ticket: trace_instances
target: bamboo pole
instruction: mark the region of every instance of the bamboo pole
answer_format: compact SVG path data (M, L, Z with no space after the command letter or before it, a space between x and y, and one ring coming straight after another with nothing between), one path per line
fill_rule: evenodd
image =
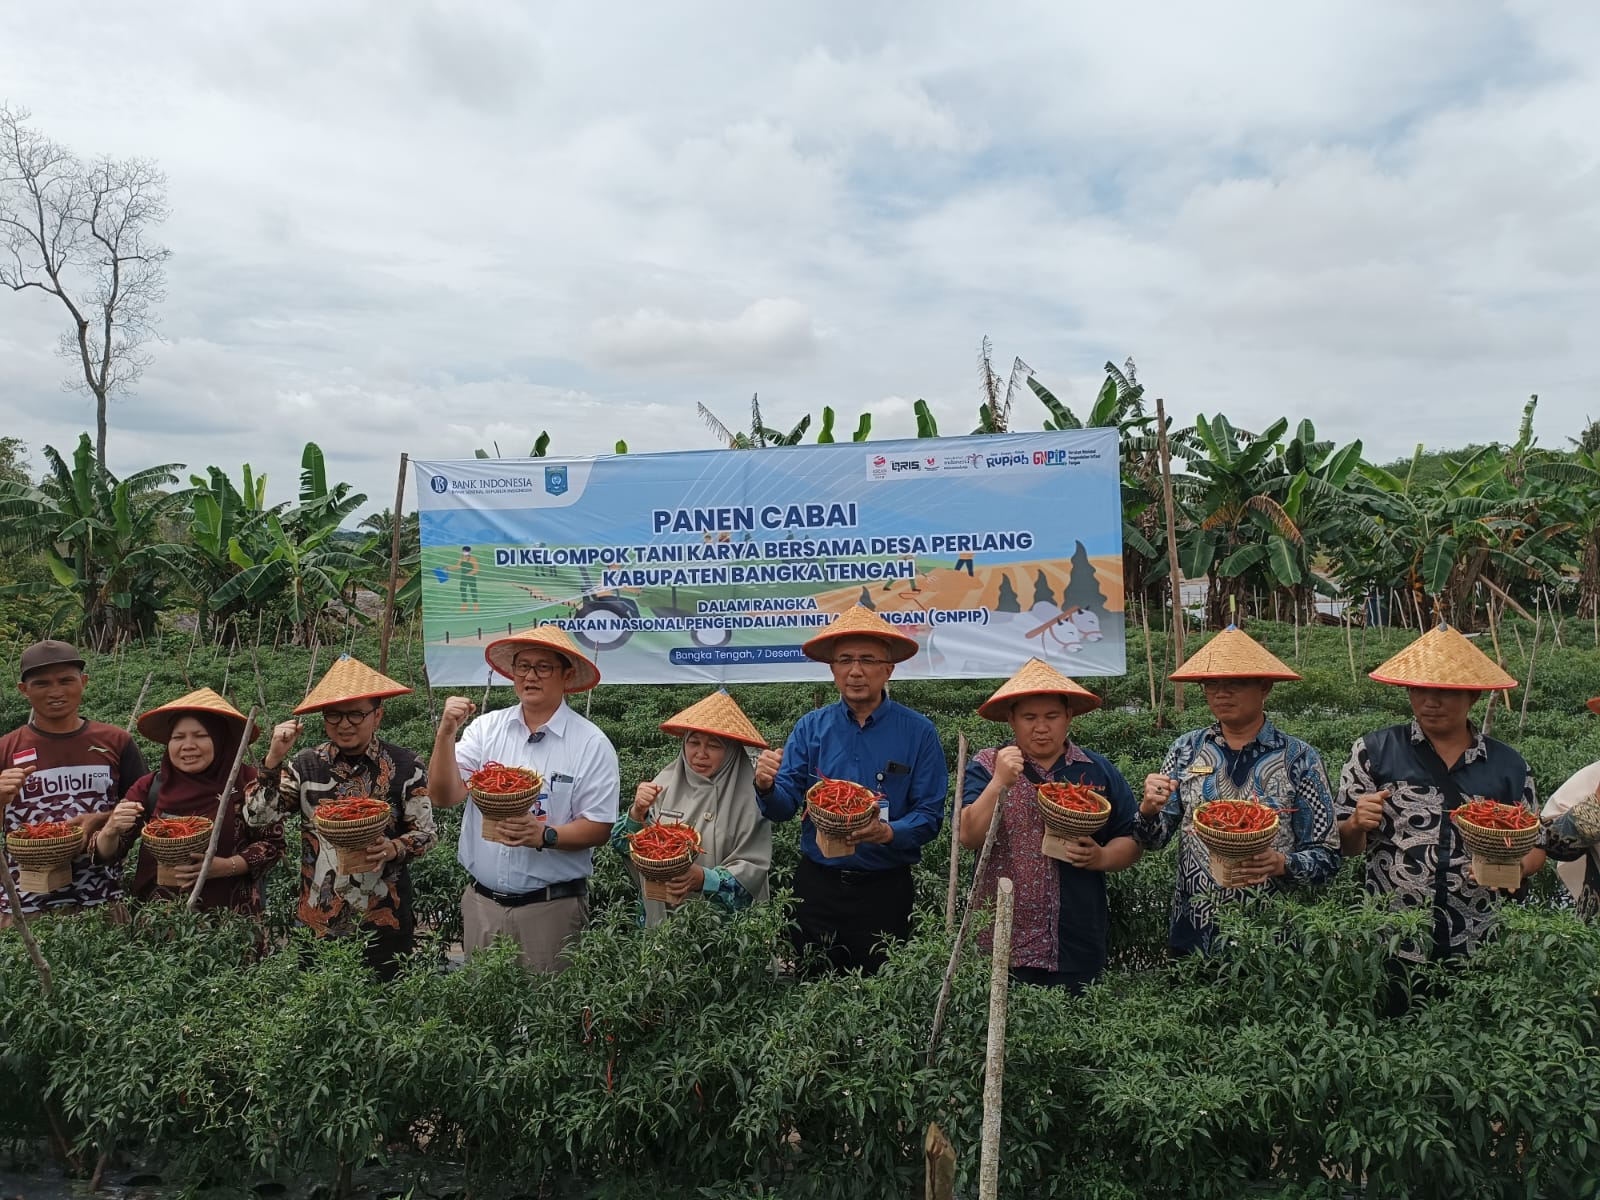
M1153 650L1148 613L1148 592L1140 604L1140 609L1145 645L1151 709L1156 716L1157 728L1161 727L1162 710L1160 705L1158 687L1153 664Z
M387 673L390 642L393 630L398 580L401 534L403 523L402 509L404 498L409 454L403 452L400 457L397 486L392 525L390 571L380 639L380 656L379 673Z
M1166 522L1166 534L1171 592L1173 600L1173 636L1174 672L1180 669L1185 661L1184 648L1184 625L1185 621L1181 592L1181 578L1177 552L1175 507L1171 474L1170 449L1167 434L1164 400L1159 397L1155 401L1158 429L1158 447L1162 479L1163 502ZM1182 684L1176 684L1175 689L1175 709L1181 713L1184 709L1184 696Z
M305 691L305 695L310 693L315 675L319 650L320 627L313 629L310 661Z
M983 1108L979 1187L979 1200L999 1200L999 1161L1005 1057L1006 1014L1014 904L1013 884L1009 878L1001 878L998 884L994 933Z
M1352 617L1348 600L1344 617L1344 624L1349 662L1353 683L1358 683L1358 673L1355 654L1352 624Z
M1537 657L1542 629L1542 623L1536 619L1532 649L1528 661L1527 677L1523 687L1524 693L1521 706L1518 728L1518 739L1521 739L1527 716L1529 703L1533 686ZM1535 606L1538 614L1538 603L1536 599Z
M1557 648L1564 648L1561 636L1561 612L1559 606L1559 596L1553 589L1547 590L1541 586L1541 593L1545 599L1545 607L1552 617L1552 626L1554 643Z
M1512 597L1485 575L1479 579L1492 593L1500 598L1504 604L1508 605L1531 623L1536 618L1524 608Z
M153 677L153 672L149 672L146 676L136 699L125 728L125 732L131 732L140 710Z
M0 861L0 876L15 927L22 939L38 976L44 996L48 997L52 994L53 980L51 971L34 936L16 883L9 862Z
M958 751L955 783L950 822L951 842L946 903L946 932L954 928L958 893L960 844L959 830L962 807L962 790L968 752L968 745L965 733L961 731L958 735Z
M961 923L958 929L937 999L933 1023L926 1055L926 1066L931 1069L934 1063L936 1047L945 1020L946 1012L964 940L973 914L975 896L997 834L1004 805L1002 796L997 798L984 841L979 853L972 882L969 886Z
M1489 621L1492 641L1495 651L1496 662L1503 669L1507 668L1498 633L1498 613L1503 607L1491 596L1486 605ZM1508 712L1510 708L1509 696L1503 692L1491 693L1489 711L1492 712L1495 696L1499 696Z
M260 710L253 704L246 718L244 730L229 773L220 795L208 845L196 879L187 902L187 908L192 911L198 907L199 898L215 858L224 821L226 817L228 801L240 771L249 739L248 732Z

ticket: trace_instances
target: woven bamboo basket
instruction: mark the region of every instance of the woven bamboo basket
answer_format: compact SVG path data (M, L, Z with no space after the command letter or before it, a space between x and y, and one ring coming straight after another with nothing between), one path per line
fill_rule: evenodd
M209 843L213 822L211 818L205 818L205 828L191 835L175 838L154 837L147 829L141 833L141 842L158 864L172 866L187 864L196 852L203 851Z
M1258 831L1240 832L1213 829L1203 824L1199 818L1207 806L1202 804L1196 809L1193 827L1196 835L1207 848L1210 854L1211 872L1215 881L1222 887L1238 886L1236 864L1268 848L1275 839L1281 824L1281 817L1267 827Z
M645 899L669 903L671 898L666 888L668 882L678 879L688 871L694 859L702 850L697 837L696 843L682 853L668 858L653 858L642 856L634 845L630 842L630 860L642 879L642 892Z
M1048 799L1043 793L1039 791L1036 795L1036 803L1047 830L1057 838L1066 839L1091 836L1103 828L1109 818L1111 807L1109 800L1099 796L1100 807L1095 813L1065 808Z
M1517 864L1537 843L1541 827L1537 823L1525 830L1506 830L1485 828L1457 816L1455 822L1465 844L1474 856L1490 863L1501 864Z
M329 844L342 849L360 849L372 844L389 823L391 814L387 806L384 811L369 817L350 820L328 819L317 813L315 819L317 830Z
M479 789L468 788L472 799L484 816L494 820L498 820L526 815L543 788L542 776L536 776L536 783L525 790L509 793L486 792Z
M13 833L6 836L6 848L21 870L45 873L67 866L80 854L87 838L82 828L75 828L71 835L48 839L22 838Z
M817 808L810 803L811 794L824 785L824 780L807 791L807 814L819 831L837 837L844 837L869 825L878 818L878 809L875 802L859 813L848 816ZM870 790L863 787L861 792L870 794Z

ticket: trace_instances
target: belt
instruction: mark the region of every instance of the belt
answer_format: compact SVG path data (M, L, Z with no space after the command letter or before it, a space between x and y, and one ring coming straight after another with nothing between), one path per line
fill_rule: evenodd
M520 893L507 893L494 890L474 880L471 885L474 892L504 908L517 908L531 904L584 895L587 890L587 879L580 879L555 883L532 891Z
M839 868L827 866L807 856L806 860L812 867L835 876L844 886L856 886L883 879L897 874L910 872L910 864L903 864L876 870L866 870Z

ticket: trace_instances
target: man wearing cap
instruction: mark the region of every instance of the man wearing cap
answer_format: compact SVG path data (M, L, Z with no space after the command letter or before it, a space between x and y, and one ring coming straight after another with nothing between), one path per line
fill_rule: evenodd
M409 863L429 850L438 840L429 794L427 765L415 751L378 739L386 699L411 690L345 654L336 662L293 712L321 714L326 740L288 757L304 726L295 718L276 726L262 764L261 787L245 799L245 820L257 828L297 813L301 818L301 893L296 916L318 938L367 934L366 962L385 981L398 972L399 958L414 948L415 921ZM313 815L319 802L364 797L386 800L392 812L383 836L365 851L365 869L347 875L339 869L338 851L319 836Z
M977 710L987 720L1009 724L1014 738L1004 745L980 750L966 767L959 835L963 847L982 850L997 804L1002 818L981 877L974 882L975 895L991 901L1001 877L1013 880L1016 901L1010 965L1012 978L1021 983L1063 987L1076 994L1100 977L1106 963L1109 926L1106 875L1137 863L1142 849L1132 835L1138 805L1127 782L1110 760L1078 746L1069 733L1073 719L1100 706L1100 698L1037 658L1032 658ZM1038 805L1039 789L1048 783L1086 785L1104 797L1111 809L1095 835L1064 840L1061 859L1046 856L1041 849L1046 830ZM987 931L979 938L985 949L992 950L992 935Z
M1414 719L1364 735L1355 742L1341 777L1337 805L1341 850L1347 857L1364 853L1367 892L1387 899L1393 908L1430 907L1432 920L1427 943L1401 947L1402 961L1440 960L1468 954L1488 930L1494 910L1494 893L1471 877L1470 856L1448 814L1467 798L1486 798L1538 811L1534 780L1523 757L1504 743L1485 737L1468 716L1482 692L1513 688L1516 681L1451 626L1440 625L1369 673L1372 679L1406 688ZM1522 857L1521 869L1524 879L1543 867L1547 853L1537 847ZM1391 989L1390 1011L1404 1011L1406 1002L1399 988Z
M1328 779L1318 752L1305 742L1281 732L1266 716L1265 704L1275 682L1297 680L1301 677L1241 630L1230 625L1169 678L1177 682L1199 682L1215 723L1177 738L1158 772L1146 777L1134 835L1148 849L1158 849L1181 832L1168 950L1176 957L1208 948L1214 935L1217 904L1244 896L1245 890L1266 883L1270 892L1325 884L1338 872L1339 846ZM1193 831L1194 810L1211 800L1252 799L1280 810L1280 825L1272 846L1239 864L1244 881L1238 888L1220 888L1211 874L1209 852Z
M470 802L463 817L457 857L472 879L462 898L463 944L469 955L504 933L520 946L522 964L536 972L558 972L566 967L565 945L580 933L587 916L587 882L593 870L593 849L606 841L617 818L621 776L614 748L597 726L568 707L564 696L593 688L601 679L597 668L559 626L543 625L489 644L485 657L494 670L512 681L518 704L473 719L455 740L476 707L463 696L448 697L442 711L430 766L430 787L436 804L449 808L470 800L465 779L490 762L537 771L545 781L533 811L524 817L497 820L497 841L484 838L481 812Z
M908 938L914 890L911 868L942 823L949 773L934 725L928 718L889 699L885 688L896 664L916 654L917 642L859 604L849 609L801 647L809 658L829 664L841 700L803 715L781 751L765 750L756 761L755 780L759 808L771 822L787 821L803 810L807 790L823 778L852 781L881 794L880 811L887 815L850 836L854 852L836 859L823 856L810 818L803 818L800 843L802 854L792 885L797 902L795 946L802 959L811 948L824 948L829 967L875 973L887 958L881 942Z
M65 821L84 828L88 847L72 864L71 884L46 896L21 890L24 913L68 913L110 904L121 908L124 895L118 866L94 860L93 840L118 802L146 772L144 760L130 735L121 729L82 718L79 711L88 677L83 657L68 643L48 639L28 647L21 656L18 688L32 709L27 723L0 738L0 811L5 831L42 821ZM13 923L6 896L0 890L0 929Z

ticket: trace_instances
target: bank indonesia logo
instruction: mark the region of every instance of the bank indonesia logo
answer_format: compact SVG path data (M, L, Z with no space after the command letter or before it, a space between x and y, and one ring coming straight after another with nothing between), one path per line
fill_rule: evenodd
M562 496L568 491L568 468L564 466L545 466L544 471L544 483L546 492L553 496Z
M433 492L437 494L443 494L447 492L448 488L448 480L443 475L433 475L430 480L430 487Z

